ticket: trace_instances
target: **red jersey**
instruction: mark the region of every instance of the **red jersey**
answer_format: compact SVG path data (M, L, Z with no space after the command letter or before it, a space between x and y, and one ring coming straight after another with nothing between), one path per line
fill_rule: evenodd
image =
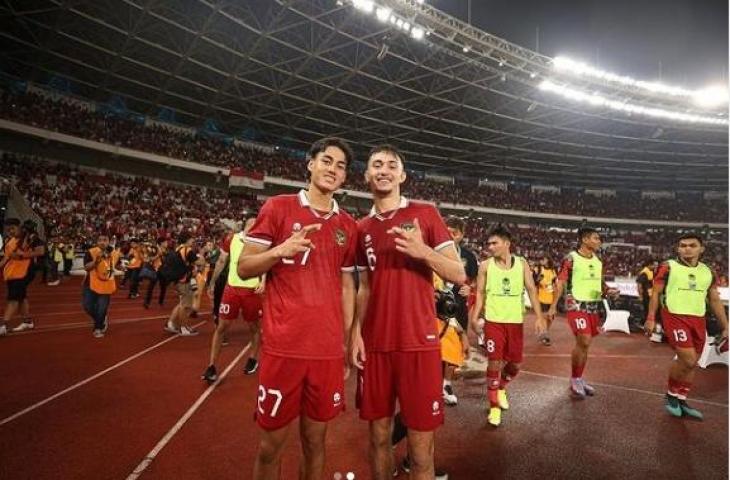
M279 261L268 272L263 313L263 349L267 354L295 358L318 359L343 358L343 322L341 273L354 271L357 230L355 221L333 201L333 210L328 213L319 212L311 207L305 191L301 191L296 195L281 195L267 199L245 241L271 247L283 243L295 232L308 225L318 223L322 225L321 229L306 236L314 242L315 248L291 258Z
M432 271L425 262L413 259L406 254L396 250L395 236L386 232L393 227L410 228L417 217L426 244L438 251L454 244L444 222L436 208L428 204L409 201L402 197L398 209L378 214L374 208L368 216L358 222L358 237L357 260L358 270L368 270L370 289L369 301L362 327L362 334L366 350L383 352L402 351L438 350L440 346L435 324L436 319Z

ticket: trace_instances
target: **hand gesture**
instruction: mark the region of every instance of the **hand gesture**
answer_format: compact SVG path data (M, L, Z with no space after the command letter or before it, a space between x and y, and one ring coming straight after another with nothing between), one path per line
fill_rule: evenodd
M276 247L277 251L277 256L281 258L291 258L310 249L315 248L312 240L308 239L306 235L321 229L321 224L317 223L304 226L301 230L295 232L285 241Z
M415 259L423 260L432 250L424 242L418 218L413 221L414 228L407 230L400 227L393 227L389 229L387 233L395 236L396 250L405 254Z
M651 335L654 331L656 325L656 321L654 317L653 316L649 316L646 320L644 325L644 329L647 335Z
M538 336L542 335L547 332L547 320L542 315L538 315L536 320L535 327L535 331Z
M459 295L466 298L470 295L471 291L472 290L470 285L464 285L462 286L461 286L458 292Z
M556 305L551 305L547 313L547 319L551 320L549 321L554 321L557 312L557 308Z
M349 355L349 361L350 365L355 367L360 370L364 369L364 364L366 360L366 356L364 344L361 334L357 333L352 335L353 337L350 342Z

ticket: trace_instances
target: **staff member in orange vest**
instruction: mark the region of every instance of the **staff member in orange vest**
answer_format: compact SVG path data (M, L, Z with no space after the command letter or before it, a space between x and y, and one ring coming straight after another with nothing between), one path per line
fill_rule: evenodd
M13 329L14 333L34 328L34 323L29 315L29 305L27 297L27 287L34 277L33 262L35 258L45 255L44 244L35 233L35 224L31 221L26 221L22 227L19 218L8 218L5 223L7 230L7 241L4 246L4 255L0 263L7 286L7 302L4 313L2 324L0 324L0 336L7 335L7 324L20 309L22 321L20 325Z
M97 245L86 252L84 260L84 267L86 271L86 275L83 286L83 306L85 310L91 317L94 323L93 336L99 338L104 336L108 327L107 314L111 296L117 289L114 273L114 268L119 261L121 254L110 245L108 236L101 234L97 238Z

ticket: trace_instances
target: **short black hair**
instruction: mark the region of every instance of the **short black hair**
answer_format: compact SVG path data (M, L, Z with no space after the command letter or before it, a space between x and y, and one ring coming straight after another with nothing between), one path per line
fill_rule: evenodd
M701 246L704 245L704 237L698 233L692 232L681 234L677 240L677 244L683 240L695 239L699 242Z
M488 238L495 236L499 237L504 240L512 242L512 235L510 231L500 223L489 230L487 237Z
M183 232L178 237L178 244L181 245L185 243L189 240L190 240L191 236L190 234Z
M325 137L313 143L310 147L308 154L310 160L312 160L320 153L325 151L329 147L336 147L343 151L348 167L353 164L355 157L353 150L348 143L344 139L337 137Z
M579 244L582 243L585 238L593 234L598 234L600 235L598 231L594 228L590 227L583 227L579 229L578 228L577 237Z
M159 245L166 241L168 239L165 237L158 237L156 241L157 244Z
M656 259L650 257L645 260L644 261L642 264L643 267L648 267L655 262L656 262Z
M403 165L405 165L405 158L402 152L395 146L391 144L381 144L373 147L368 154L368 161L374 155L378 153L383 152L389 153L398 158Z
M7 226L19 226L21 225L21 221L17 218L6 218L4 223L6 227Z
M449 216L446 221L447 227L457 230L462 233L465 233L466 223L462 218L455 216Z

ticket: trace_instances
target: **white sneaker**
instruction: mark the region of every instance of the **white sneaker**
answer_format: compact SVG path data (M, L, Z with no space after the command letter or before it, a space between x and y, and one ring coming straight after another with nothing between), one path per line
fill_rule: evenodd
M17 333L22 332L26 330L31 330L34 328L34 324L31 320L30 322L24 322L12 329L12 333Z
M189 327L182 326L180 330L180 335L183 336L191 336L198 335L199 332Z
M58 286L60 284L60 280L55 280L57 281L49 282L48 281L47 286Z
M6 336L7 334L7 327L5 325L1 325L3 326L0 326L0 336Z
M176 334L181 332L169 321L168 321L163 328L167 332Z
M445 404L450 406L454 406L458 404L458 399L453 390L452 385L444 385L442 390L443 398Z
M661 333L653 332L650 337L650 341L656 343L662 343L663 337Z
M100 338L104 337L104 332L100 329L95 329L93 332L93 336L96 338Z

